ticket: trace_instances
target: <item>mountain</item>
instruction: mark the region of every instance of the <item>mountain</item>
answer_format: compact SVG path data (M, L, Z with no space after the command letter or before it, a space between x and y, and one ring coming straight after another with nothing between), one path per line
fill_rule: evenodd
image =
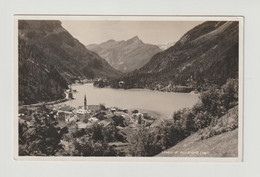
M171 47L176 43L174 42L169 42L171 43L156 45L163 51Z
M147 63L151 58L153 56L157 53L161 51L158 46L144 43L136 36L126 41L122 40L122 41L109 40L100 44L92 44L85 46L90 50L91 50L97 53L103 58L112 66L117 69L123 72L129 72L138 69Z
M208 21L210 22L205 22L195 27L182 36L180 40L173 46L164 51L154 55L148 63L138 70L119 79L125 82L124 88L131 88L135 87L155 89L171 91L186 91L188 92L195 88L199 90L213 84L220 85L224 84L228 78L238 78L238 21ZM115 80L111 85L114 87L118 87L117 82L119 80Z
M63 28L60 21L34 20L19 20L18 29L19 27L18 34L19 42L18 40L19 80L19 100L21 104L27 104L36 103L42 101L49 101L64 98L64 89L66 89L68 84L72 83L75 78L89 78L89 79L98 77L107 78L118 76L120 72L111 67L107 62L95 53L89 50Z

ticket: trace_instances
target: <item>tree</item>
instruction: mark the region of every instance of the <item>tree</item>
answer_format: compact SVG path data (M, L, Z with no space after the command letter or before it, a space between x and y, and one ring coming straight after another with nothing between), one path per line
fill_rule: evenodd
M107 133L112 132L106 128L96 123L91 126L85 129L78 130L74 133L78 135L80 134L77 132L86 132L80 136L75 137L73 141L69 141L71 142L70 144L63 154L68 154L76 156L113 156L120 155L120 151L119 153L114 147L109 146L109 142L114 140L115 138L114 134L109 134L109 137Z
M57 123L53 116L53 115L48 113L46 108L41 108L40 112L43 112L41 113L36 113L32 114L32 119L29 124L26 128L26 130L25 131L24 126L19 123L19 127L22 127L23 130L20 129L19 138L22 141L19 141L19 148L21 151L19 150L19 154L22 155L48 156L53 156L59 151L63 149L62 145L61 144L61 138L63 134L67 133L67 129L65 128L61 129L61 128L57 126ZM26 151L24 151L21 149L26 149Z
M156 134L156 133L151 131L142 125L132 134L131 138L130 136L129 148L130 154L133 156L153 156L157 154L163 150L163 148L161 144L161 140L160 135Z
M237 105L238 103L238 79L228 79L226 83L222 87L223 93L221 97L223 106L228 110L229 109Z
M210 87L207 91L203 92L200 97L200 100L202 104L202 109L203 109L209 113L214 117L219 117L224 114L222 112L225 110L222 110L221 103L221 91L218 89L214 87Z

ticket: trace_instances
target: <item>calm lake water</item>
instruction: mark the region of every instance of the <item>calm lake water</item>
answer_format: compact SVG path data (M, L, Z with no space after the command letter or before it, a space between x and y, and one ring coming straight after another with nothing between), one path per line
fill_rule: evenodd
M82 106L84 103L84 96L86 93L87 101L87 105L94 105L103 104L107 107L115 107L132 110L133 109L141 109L141 110L154 112L162 115L162 116L170 118L172 116L173 112L179 109L187 107L191 107L198 102L199 94L181 93L165 92L155 91L144 89L130 89L126 90L122 89L102 88L97 88L93 86L90 82L89 84L77 85L72 85L72 89L78 91L72 94L75 99L71 100L65 102L65 104L75 107Z

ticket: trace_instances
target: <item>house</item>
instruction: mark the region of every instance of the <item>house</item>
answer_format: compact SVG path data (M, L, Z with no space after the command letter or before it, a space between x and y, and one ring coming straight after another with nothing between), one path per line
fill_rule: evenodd
M76 115L71 116L69 118L69 116L65 118L65 121L68 122L74 122L72 121L76 122L80 120L79 119Z
M110 110L113 114L116 110L116 108L112 107L111 109L110 107Z
M92 122L90 123L95 122L99 122L99 119L95 118L96 117L91 117L90 119L89 117L89 122Z
M134 113L133 116L134 120L137 121L138 124L141 124L143 119L143 114L141 113Z
M86 119L87 117L87 119L90 118L90 111L84 109L80 109L78 110L77 110L76 114L79 119L82 120Z
M59 110L60 111L57 111L56 115L56 119L61 120L59 121L64 121L70 117L72 116L72 112Z
M148 117L148 113L143 113L143 117L146 118Z
M125 83L124 81L119 81L118 83L119 87L123 87Z
M134 113L133 116L134 119L136 119L140 117L143 118L143 114L141 113Z
M104 126L102 127L106 127L110 125L113 121L111 120L105 119L107 120L103 120L99 122L98 123L98 124Z

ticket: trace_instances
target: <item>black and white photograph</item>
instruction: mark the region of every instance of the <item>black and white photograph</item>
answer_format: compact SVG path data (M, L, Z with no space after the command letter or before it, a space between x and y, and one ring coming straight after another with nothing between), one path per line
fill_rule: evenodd
M109 157L115 161L124 157L134 159L148 157L152 159L176 161L183 158L187 160L198 159L202 161L209 159L213 161L223 160L242 161L243 100L243 17L215 17L133 16L58 16L16 15L14 19L14 110L14 155L15 159L35 158L40 159L45 157L73 159L97 159Z

